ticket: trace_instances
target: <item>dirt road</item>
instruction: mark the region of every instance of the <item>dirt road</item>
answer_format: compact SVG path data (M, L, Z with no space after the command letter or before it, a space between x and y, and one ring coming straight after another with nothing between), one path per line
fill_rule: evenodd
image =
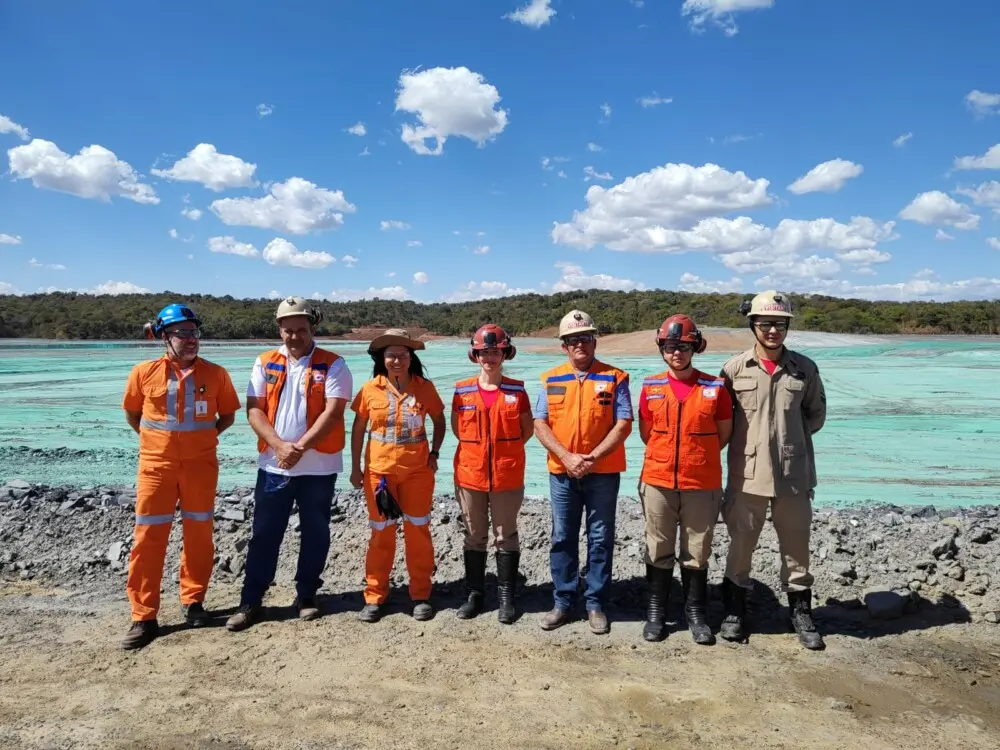
M614 621L611 636L591 636L583 620L550 634L538 629L538 613L529 612L514 626L500 627L493 612L471 622L461 622L447 609L429 623L418 623L400 609L373 627L356 621L357 594L327 597L328 616L303 624L276 607L273 620L236 635L220 626L197 631L181 628L176 604L169 602L161 620L169 632L143 651L125 654L116 648L127 622L126 603L43 589L31 584L4 583L0 601L0 747L457 748L739 747L744 748L995 748L1000 738L1000 631L994 626L950 625L868 640L832 634L826 652L808 653L787 634L758 635L746 646L696 647L682 630L658 645L641 642L639 621ZM216 587L213 602L235 605L236 589ZM293 591L282 588L270 601L292 601Z

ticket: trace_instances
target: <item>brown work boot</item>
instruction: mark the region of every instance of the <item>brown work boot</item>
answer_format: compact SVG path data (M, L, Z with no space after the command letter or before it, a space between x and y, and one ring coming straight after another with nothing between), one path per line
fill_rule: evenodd
M260 612L260 607L245 605L240 607L239 611L229 617L226 623L227 630L235 632L244 630L252 625L258 619Z
M591 631L596 634L608 634L610 627L607 617L602 611L594 610L588 611L588 620Z
M311 597L306 598L304 597L296 601L299 620L308 621L317 619L322 614L315 598Z
M548 631L553 630L566 624L571 620L568 612L555 606L551 611L547 613L542 617L541 624L541 628Z
M158 633L158 623L155 619L146 621L134 621L121 644L122 650L132 650L139 649L147 645L157 637Z

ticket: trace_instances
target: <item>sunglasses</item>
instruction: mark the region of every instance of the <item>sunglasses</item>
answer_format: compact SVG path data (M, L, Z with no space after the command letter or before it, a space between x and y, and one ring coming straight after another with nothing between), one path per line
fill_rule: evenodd
M409 352L405 352L401 353L384 353L384 359L387 360L400 361L405 360L410 358Z
M661 351L687 353L693 352L695 348L693 343L680 342L674 343L666 342L661 345Z
M200 339L202 334L200 329L194 328L196 329L181 329L170 331L168 335L171 337L181 339Z
M571 347L593 343L595 339L592 335L576 335L563 338L563 344L568 347Z
M762 322L754 323L753 326L758 330L762 332L770 331L772 328L779 332L784 332L788 330L789 326L788 321L774 321L772 322Z

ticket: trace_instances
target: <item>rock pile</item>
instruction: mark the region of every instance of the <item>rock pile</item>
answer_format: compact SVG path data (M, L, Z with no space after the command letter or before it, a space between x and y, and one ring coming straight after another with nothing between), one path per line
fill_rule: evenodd
M1000 508L993 506L947 509L879 505L815 513L812 535L814 594L821 618L864 615L876 620L890 620L921 611L950 612L951 619L996 623L1000 620ZM86 588L121 596L132 542L135 490L117 487L79 488L37 485L14 479L0 488L0 577L42 581L63 588ZM364 499L357 490L338 490L331 526L332 542L323 590L341 592L360 591L364 581L363 566L368 530ZM252 488L224 492L216 498L216 581L240 581L253 518ZM619 505L616 536L614 605L625 610L642 607L645 545L641 509L635 502L623 500ZM550 596L548 548L551 520L546 502L527 502L521 513L522 578L527 595ZM462 575L462 531L459 507L452 496L438 496L432 514L432 533L438 561L435 580L443 591L460 591ZM755 618L780 619L779 551L772 525L766 524L754 561L754 576L759 582L753 600ZM293 515L282 551L277 581L290 582L294 577L298 517ZM710 566L714 584L721 581L729 540L724 523L717 525ZM165 586L176 580L181 524L176 522L171 537ZM393 584L405 587L402 544L398 545Z

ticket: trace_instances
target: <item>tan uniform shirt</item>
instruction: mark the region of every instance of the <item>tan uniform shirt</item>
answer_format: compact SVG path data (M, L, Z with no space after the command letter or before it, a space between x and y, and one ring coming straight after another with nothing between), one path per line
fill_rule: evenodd
M825 390L816 364L804 355L785 349L772 377L760 364L755 350L751 348L727 361L720 374L731 394L734 408L733 435L728 448L728 483L730 490L768 497L806 495L817 483L812 435L824 426L826 415Z

